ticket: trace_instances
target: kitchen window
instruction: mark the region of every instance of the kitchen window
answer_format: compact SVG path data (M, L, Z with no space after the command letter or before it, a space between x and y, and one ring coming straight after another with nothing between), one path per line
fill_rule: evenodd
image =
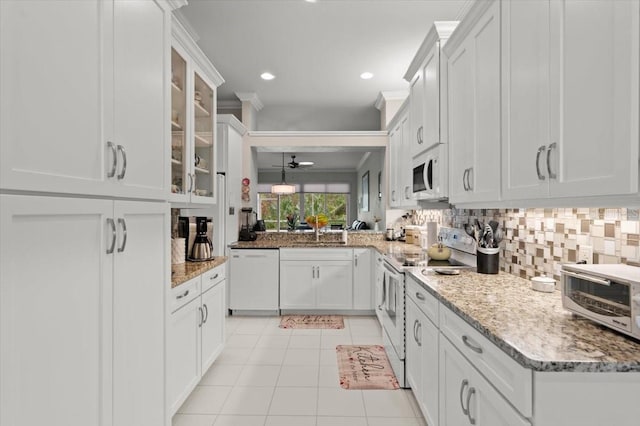
M346 183L333 183L327 184L317 183L297 185L295 194L276 195L270 192L270 184L258 184L258 217L264 220L266 229L278 231L292 229L305 229L304 222L304 217L315 214L325 214L329 220L329 226L346 227L348 222L348 217L350 193L350 185Z

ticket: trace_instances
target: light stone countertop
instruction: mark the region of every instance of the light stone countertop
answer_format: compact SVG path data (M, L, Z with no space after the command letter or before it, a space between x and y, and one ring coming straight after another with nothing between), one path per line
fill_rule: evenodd
M179 285L220 265L227 261L227 257L223 256L217 256L214 260L201 262L193 262L187 261L181 264L172 265L171 270L172 271L171 278L171 288L175 288Z
M439 299L443 305L449 308L523 366L536 371L617 372L640 371L640 342L583 318L574 317L562 307L560 292L544 293L532 290L529 281L504 272L492 276L464 270L458 275L445 276L430 272L425 277L421 272L422 268L417 267L408 270L425 289Z

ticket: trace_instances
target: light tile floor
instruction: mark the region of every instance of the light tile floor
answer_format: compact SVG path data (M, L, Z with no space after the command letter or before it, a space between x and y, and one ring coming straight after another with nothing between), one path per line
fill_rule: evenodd
M345 317L345 328L340 330L280 329L278 317L227 317L227 339L225 349L172 420L174 426L427 426L410 390L343 390L339 384L335 346L341 344L382 344L380 327L375 317Z

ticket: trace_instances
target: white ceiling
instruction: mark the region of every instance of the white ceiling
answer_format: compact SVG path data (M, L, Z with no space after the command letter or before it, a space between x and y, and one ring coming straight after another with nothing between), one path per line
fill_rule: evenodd
M315 3L298 0L189 0L189 4L179 10L197 34L199 45L226 81L218 90L218 100L237 100L234 92L255 92L264 105L257 118L257 130L379 130L379 113L373 105L380 91L408 90L408 84L402 77L434 20L455 20L468 0L319 0ZM277 75L273 81L262 81L259 76L265 70ZM358 76L365 71L373 72L374 78L364 81Z

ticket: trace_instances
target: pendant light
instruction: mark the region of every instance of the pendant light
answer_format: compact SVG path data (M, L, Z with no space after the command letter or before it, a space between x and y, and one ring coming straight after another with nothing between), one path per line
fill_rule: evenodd
M285 172L284 163L285 161L284 157L285 155L283 151L282 158L282 165L281 178L282 182L280 184L276 184L272 185L271 189L271 193L282 195L285 194L291 194L295 193L295 185L291 185L286 183L285 178Z

